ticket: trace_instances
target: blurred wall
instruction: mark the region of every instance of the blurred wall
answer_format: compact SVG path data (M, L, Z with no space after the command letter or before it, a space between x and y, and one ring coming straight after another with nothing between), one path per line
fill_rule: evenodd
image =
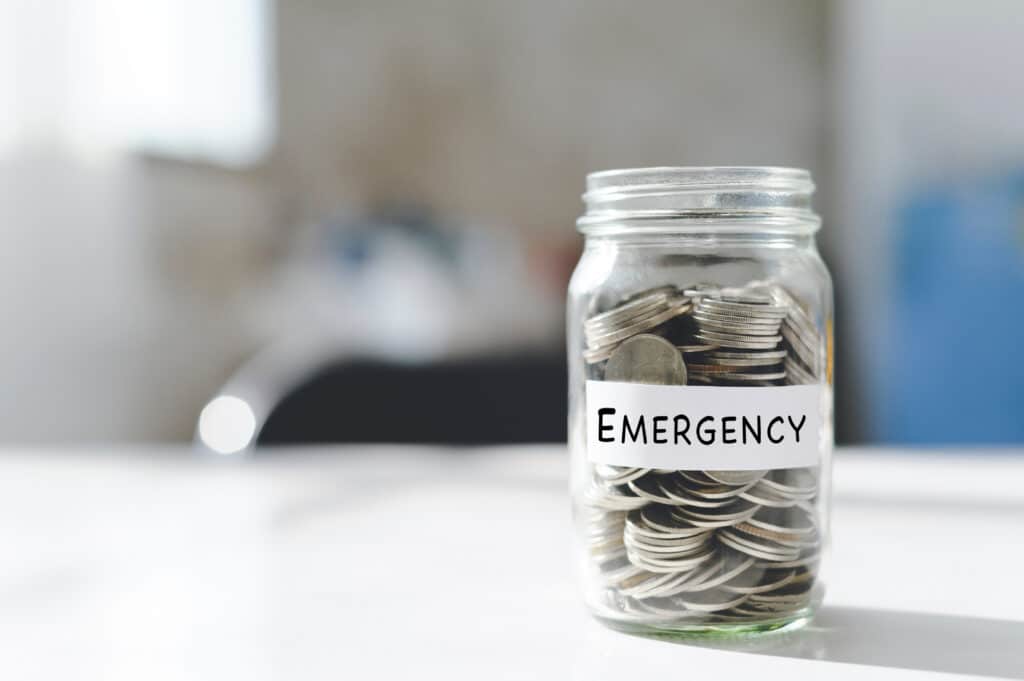
M807 166L826 179L824 140L828 128L825 53L825 4L814 0L690 2L589 0L480 3L473 0L350 2L304 0L277 3L280 144L274 162L307 219L345 204L361 204L397 196L419 200L451 216L545 234L565 234L578 216L584 174L595 169L650 165L761 164Z

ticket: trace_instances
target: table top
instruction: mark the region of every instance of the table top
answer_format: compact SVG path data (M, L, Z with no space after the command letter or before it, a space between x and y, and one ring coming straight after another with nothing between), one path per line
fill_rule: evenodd
M762 637L722 647L686 645L629 636L605 629L587 616L579 600L571 551L564 447L548 446L471 449L367 446L283 451L241 462L201 459L184 449L5 451L0 457L0 679L246 679L581 679L744 678L770 679L825 673L833 678L924 678L939 672L1024 679L1024 450L965 451L839 450L834 466L833 544L825 606L812 625L800 632Z

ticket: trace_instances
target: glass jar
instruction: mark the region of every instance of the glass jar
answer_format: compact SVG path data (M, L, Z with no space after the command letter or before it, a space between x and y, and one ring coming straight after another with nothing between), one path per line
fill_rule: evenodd
M615 628L638 633L692 635L767 631L800 626L809 620L822 598L821 560L826 543L832 440L832 286L813 239L821 220L811 211L812 182L808 171L774 167L634 168L594 173L587 177L586 213L577 223L585 238L584 251L570 283L568 307L569 427L573 513L586 602L598 619Z

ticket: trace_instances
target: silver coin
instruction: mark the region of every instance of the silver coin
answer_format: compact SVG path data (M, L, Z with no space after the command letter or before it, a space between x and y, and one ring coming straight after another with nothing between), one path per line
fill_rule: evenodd
M649 319L662 314L674 307L679 307L685 303L669 299L657 301L639 310L635 314L623 319L618 323L613 323L584 327L584 335L587 345L592 348L601 347L608 344L604 339L624 329L644 324Z
M680 345L676 346L679 351L685 354L706 352L714 349L718 347L717 345L707 344L697 344L693 345Z
M738 486L742 486L754 483L764 477L767 471L763 470L738 471L710 471L704 471L704 475L715 481L725 485Z
M686 520L694 526L709 528L718 528L731 526L749 519L758 510L759 506L755 504L742 510L716 509L714 513L709 509L697 511L684 507L674 507L673 514L682 519Z
M780 335L780 328L776 325L748 325L723 322L708 323L703 317L699 317L695 315L694 317L697 321L701 331L732 334L746 336L775 336Z
M627 549L627 555L633 564L651 572L660 573L676 572L691 569L711 559L715 554L714 548L692 556L688 555L678 558L657 558Z
M724 346L728 346L728 341L738 341L742 342L764 344L767 349L775 349L777 344L784 338L780 333L776 333L768 335L756 335L739 332L725 331L701 328L697 332L697 337L717 338L719 343Z
M765 319L774 319L783 320L789 313L789 308L783 306L763 305L729 302L706 298L701 298L698 304L698 310L712 312Z
M787 379L790 384L799 385L813 384L818 382L812 373L807 370L800 362L795 361L791 358L787 358L784 364L784 368L787 374Z
M739 494L730 494L731 490L724 490L725 494L717 497L711 497L697 494L675 481L663 481L660 486L662 492L669 500L667 504L681 506L691 506L697 508L719 508L732 502L732 498Z
M698 486L712 486L716 484L716 481L707 476L705 471L678 470L680 471L676 471L676 475Z
M715 559L706 564L679 574L677 578L663 584L655 593L651 593L648 597L656 597L663 598L689 591L696 585L706 582L712 577L721 573L725 565L725 560L717 553Z
M694 374L710 375L726 373L731 373L735 371L735 367L722 366L715 364L701 364L692 362L687 364L688 371Z
M717 373L716 377L723 380L742 382L753 381L769 381L785 379L786 375L786 371L777 371L779 372L761 373L749 373L737 372Z
M740 494L740 498L752 503L772 508L788 508L797 504L800 500L785 496L761 486L762 481L752 488L747 490Z
M599 541L607 537L618 535L622 535L625 530L625 511L609 512L591 508L591 513L584 520L586 536L593 541Z
M724 301L754 305L776 305L777 301L773 296L770 291L759 291L752 288L747 288L743 289L723 289L716 298Z
M606 483L612 485L621 485L647 474L652 469L642 468L619 467L605 464L596 464L593 471Z
M604 378L608 381L628 382L661 385L685 385L687 380L686 366L681 354L672 343L661 337L650 334L639 334L621 344L607 361Z
M669 505L674 505L674 501L666 494L663 491L657 481L650 479L645 479L641 480L632 480L628 482L628 487L636 496L644 498L654 502Z
M716 534L718 541L736 550L754 557L772 560L796 560L801 554L800 548L784 545L770 540L753 537L737 532L732 528L725 528Z
M708 540L692 541L686 544L671 545L643 543L630 539L626 539L622 542L627 550L627 555L634 555L641 556L646 563L670 561L686 560L703 553L709 542ZM799 556L798 550L791 556L785 558L795 558ZM632 557L633 564L639 564Z
M736 530L757 538L770 540L780 544L792 547L801 548L812 547L817 545L817 540L806 536L788 532L773 532L750 525L749 521L733 526Z
M631 321L630 325L587 339L588 345L593 349L620 342L637 334L641 334L662 324L671 319L689 311L689 303L685 302L673 303L666 309L657 313Z
M778 568L784 568L788 567L792 568L808 566L817 564L820 559L820 554L816 553L812 553L793 560L776 562L761 562L755 563L755 567Z
M710 486L696 485L681 479L675 489L664 484L663 487L669 495L686 495L704 500L724 502L738 497L741 493L755 484L756 480L744 485L719 484Z
M630 302L624 303L604 312L592 316L584 321L585 328L599 328L605 326L613 326L620 325L623 321L648 312L652 309L664 306L672 294L672 290L660 290L644 293Z
M750 603L764 606L783 605L789 605L804 604L809 601L811 594L811 589L806 585L802 585L796 584L772 593L756 594L752 594L749 599Z
M762 531L770 532L782 535L794 535L801 537L815 533L817 528L813 522L797 524L793 523L785 525L774 524L766 522L755 516L741 524L748 525Z
M681 573L668 573L658 574L650 573L652 578L644 580L621 590L622 595L633 598L642 599L662 597L672 594L678 587L679 583L684 583L693 576L691 571Z
M783 554L763 551L758 548L751 546L747 543L738 541L734 538L729 536L721 536L718 540L722 545L726 546L759 560L769 564L780 564L785 561L795 559L799 556L798 552L785 553Z
M715 343L724 347L743 349L760 349L771 350L777 347L778 342L782 340L782 336L770 336L756 337L700 330L695 336L702 340Z
M626 511L640 508L648 503L647 499L631 495L620 494L616 488L603 485L591 485L584 494L585 500L588 505L612 511Z
M782 361L788 357L788 352L785 350L775 350L756 352L736 352L719 350L710 353L709 357L717 361L722 360L775 360Z
M712 284L696 284L696 285L683 289L683 294L695 298L711 295L717 295L723 290L719 286Z
M761 367L774 367L779 365L784 360L769 358L735 359L708 356L707 361L714 365L722 367L738 368Z
M648 549L654 552L667 553L701 545L708 542L713 533L709 531L697 536L682 539L657 537L651 537L634 533L627 530L623 534L623 541L635 546Z
M684 538L711 534L708 529L699 527L687 522L681 522L677 519L667 518L668 514L665 510L654 506L649 507L629 513L626 520L626 532L656 538Z
M723 585L723 589L729 592L740 594L754 594L771 592L786 586L793 582L797 572L792 569L783 569L778 571L768 570L763 571L759 583L745 584L741 578ZM769 573L777 573L770 576Z
M783 320L775 319L768 319L715 312L699 307L695 307L693 317L699 324L709 326L726 326L750 328L769 328L777 331L783 324Z
M588 364L596 364L608 359L617 346L615 345L611 345L603 348L591 349L585 350L582 354L584 361Z
M697 303L694 307L693 316L700 322L710 324L724 324L757 327L769 327L778 328L787 320L771 317L766 318L749 315L718 311L711 309L704 305Z
M751 568L756 561L752 558L748 558L728 567L726 559L721 562L722 567L714 571L708 570L697 576L692 580L684 583L683 587L687 593L693 593L721 587L729 583Z
M687 609L700 612L715 612L732 608L741 604L747 600L750 596L730 594L717 591L712 591L695 594L689 594L671 599Z
M784 325L781 330L782 335L786 340L798 358L805 364L808 369L813 371L818 364L818 352L797 334L788 327Z
M816 476L805 469L797 468L775 473L775 475L781 475L787 478L787 482L781 482L768 477L761 480L760 486L784 496L796 499L810 499L816 494L818 486Z

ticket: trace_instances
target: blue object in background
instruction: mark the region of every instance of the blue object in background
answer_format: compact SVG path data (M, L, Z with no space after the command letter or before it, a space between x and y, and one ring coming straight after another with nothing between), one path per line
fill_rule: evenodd
M899 213L889 326L880 325L882 354L872 368L882 393L871 401L877 439L890 442L931 444L1024 442L1024 209L1024 170L1013 174L960 185L940 186L912 195Z

